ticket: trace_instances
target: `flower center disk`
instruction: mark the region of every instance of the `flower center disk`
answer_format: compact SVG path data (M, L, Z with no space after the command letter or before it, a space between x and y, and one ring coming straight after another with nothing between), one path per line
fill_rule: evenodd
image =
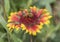
M37 24L38 20L37 18L39 18L35 16L37 15L28 14L27 16L22 16L20 20L20 22L26 25L27 26L35 26L33 25Z

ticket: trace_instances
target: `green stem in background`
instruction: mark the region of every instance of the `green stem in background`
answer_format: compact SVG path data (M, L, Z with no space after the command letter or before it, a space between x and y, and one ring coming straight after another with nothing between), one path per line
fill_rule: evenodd
M12 42L10 40L10 35L7 33L8 42Z
M14 10L12 11L17 11L16 5L13 0L10 0L10 3L12 8L10 8Z
M3 16L6 21L7 19L7 17L4 5L4 0L2 0L1 3L4 15L3 13Z
M7 5L4 4L5 0L2 0L1 3L1 9L3 10L1 14L1 16L3 12L4 13L3 16L5 20L6 22L7 20L8 15L6 10L5 8L7 8L5 6ZM7 33L8 42L10 42L10 38L8 32ZM1 19L2 19L2 18L1 17Z
M26 8L28 9L32 3L32 0L28 0Z
M36 36L30 35L30 42L36 42Z
M10 9L10 4L9 0L4 0L4 7L6 14L7 18L8 17Z
M31 34L30 37L30 42L33 42L33 39Z
M46 8L51 14L52 16L52 9L50 5L51 4L46 4L45 6Z

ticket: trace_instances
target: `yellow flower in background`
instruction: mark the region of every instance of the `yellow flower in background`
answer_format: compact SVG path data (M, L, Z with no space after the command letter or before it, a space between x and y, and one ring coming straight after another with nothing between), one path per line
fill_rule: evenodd
M24 33L29 33L31 35L37 35L35 34L40 33L41 29L42 29L44 24L48 25L50 23L49 19L52 17L49 12L45 9L39 9L39 10L34 6L35 7L30 7L30 9L29 10L25 9L22 11L16 12L12 12L8 19L8 22L7 27L9 27L9 30L17 29L17 30L21 29L27 32Z

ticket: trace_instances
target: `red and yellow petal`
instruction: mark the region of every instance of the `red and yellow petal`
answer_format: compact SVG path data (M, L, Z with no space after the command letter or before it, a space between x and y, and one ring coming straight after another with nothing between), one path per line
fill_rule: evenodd
M21 25L19 24L15 26L15 29L18 30L20 29Z
M42 30L42 25L36 25L31 27L27 27L23 24L21 24L21 26L22 30L26 30L26 33L29 33L31 35L35 35L40 32L41 28Z
M33 12L33 13L37 11L37 9L34 5L33 7L30 7L31 12Z
M7 28L8 26L10 31L14 29L15 28L15 24L11 23L7 24Z
M22 31L23 30L27 29L25 28L27 27L23 24L21 24Z
M15 14L12 14L12 15L7 18L9 18L8 22L16 22L14 21L18 22L19 21L19 17Z
M17 15L20 16L22 16L22 11L18 11Z

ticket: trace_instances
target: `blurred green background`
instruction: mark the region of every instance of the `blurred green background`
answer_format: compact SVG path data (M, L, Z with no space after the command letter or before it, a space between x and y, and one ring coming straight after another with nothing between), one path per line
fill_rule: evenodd
M0 42L31 42L30 37L29 35L24 33L24 31L20 30L18 31L14 30L13 33L9 32L8 28L6 26L8 18L8 17L10 14L10 12L14 12L25 9L26 7L27 9L31 6L35 6L39 8L46 8L51 14L53 16L51 20L51 24L48 26L44 26L44 27L39 35L38 33L37 36L33 37L32 36L33 42L60 42L60 0L0 0Z

